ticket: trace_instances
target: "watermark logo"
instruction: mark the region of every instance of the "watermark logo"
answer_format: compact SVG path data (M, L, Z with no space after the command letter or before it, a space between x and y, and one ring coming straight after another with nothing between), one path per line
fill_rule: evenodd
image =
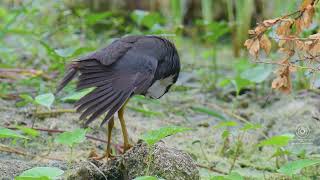
M298 124L295 129L295 138L293 142L295 144L312 144L313 140L312 136L311 138L312 131L312 127L307 124Z

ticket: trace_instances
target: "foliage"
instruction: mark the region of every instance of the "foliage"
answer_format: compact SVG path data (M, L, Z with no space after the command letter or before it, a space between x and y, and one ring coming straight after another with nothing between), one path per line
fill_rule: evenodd
M204 113L217 118L221 120L226 120L226 119L222 114L211 109L209 109L205 107L192 107L192 110L196 112Z
M21 135L18 133L12 130L6 128L0 127L0 138L15 138L28 139L28 138L22 135Z
M55 98L53 94L51 93L45 93L47 94L42 94L35 97L35 103L46 107L49 109L50 109L52 104L53 104Z
M84 141L86 137L86 134L87 130L85 129L79 129L79 128L69 132L65 132L60 134L55 138L55 142L58 143L62 144L67 145L70 147L74 147L73 146L80 143Z
M178 133L183 132L190 130L191 130L191 128L187 128L175 126L165 126L167 127L163 127L156 130L152 130L147 132L141 136L142 141L143 140L150 146L154 145L156 143L164 138Z
M37 96L33 99L32 96L31 96L27 94L21 94L19 95L22 100L15 105L19 106L24 106L29 103L36 105L40 105L45 107L49 109L50 109L55 99L54 95L51 93L47 93L45 94L41 94Z
M261 141L258 145L259 146L275 146L279 147L280 145L280 147L285 146L289 144L290 140L292 140L294 136L292 135L281 135L277 136L274 136L265 140Z
M272 44L270 37L278 42L279 51L285 55L278 61L267 62L262 60L262 63L274 64L278 65L277 73L277 78L272 81L272 88L277 89L283 92L287 93L291 92L292 87L291 78L291 74L297 71L298 68L312 72L317 72L319 64L318 62L320 50L320 33L311 34L307 37L303 37L303 31L311 26L316 6L319 1L315 0L303 0L298 11L277 18L266 20L259 24L254 29L249 31L250 39L246 40L245 45L251 55L257 59L261 48L267 54L271 52ZM275 32L270 34L275 34L275 37L267 34L270 30Z
M289 162L281 167L278 171L278 172L291 176L295 174L299 173L300 170L307 167L318 164L320 163L320 160L314 159L300 159L302 160L298 160L290 162Z
M55 179L62 175L64 172L64 171L58 168L52 167L34 167L34 168L24 171L23 173L16 177L14 178L17 180L46 180Z

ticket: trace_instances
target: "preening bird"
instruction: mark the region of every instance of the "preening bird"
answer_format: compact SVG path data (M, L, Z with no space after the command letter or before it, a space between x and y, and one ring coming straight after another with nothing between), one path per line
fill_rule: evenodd
M107 112L100 125L108 124L108 142L106 152L102 158L106 158L110 157L111 149L110 145L111 139L111 132L114 125L114 114L117 113L119 118L123 135L124 144L123 147L125 153L132 146L129 144L128 135L124 118L124 110L129 98L135 95L143 95L148 97L157 99L163 96L177 80L180 70L180 60L176 49L173 43L163 37L155 36L150 36L138 35L136 36L127 36L116 40L106 47L90 54L72 61L68 67L68 70L57 88L57 92L63 89L74 77L78 75L77 90L94 87L94 90L77 101L75 105L78 112L81 112L80 120L85 120L87 125Z

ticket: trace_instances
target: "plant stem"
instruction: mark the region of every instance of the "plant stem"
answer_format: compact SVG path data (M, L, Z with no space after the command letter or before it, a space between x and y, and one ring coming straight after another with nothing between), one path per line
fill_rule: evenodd
M240 154L239 155L240 151L240 150L242 146L242 141L244 134L244 132L242 132L238 137L238 142L237 142L235 154L230 168L229 171L229 173L231 173L235 165L236 161L238 158Z

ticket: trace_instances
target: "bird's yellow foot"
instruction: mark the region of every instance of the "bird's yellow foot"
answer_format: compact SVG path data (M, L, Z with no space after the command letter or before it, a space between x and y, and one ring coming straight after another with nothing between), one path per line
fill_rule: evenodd
M114 158L115 156L110 153L112 152L106 152L104 155L100 156L97 154L95 149L94 149L90 152L89 157L89 159L97 160L108 159L106 160Z
M130 144L127 144L123 145L123 153L127 152L127 151L133 147L134 146Z
M98 160L107 159L105 160L113 159L115 156L110 153L106 153L108 154L104 154L104 155L100 157L98 156L90 158L94 160Z

